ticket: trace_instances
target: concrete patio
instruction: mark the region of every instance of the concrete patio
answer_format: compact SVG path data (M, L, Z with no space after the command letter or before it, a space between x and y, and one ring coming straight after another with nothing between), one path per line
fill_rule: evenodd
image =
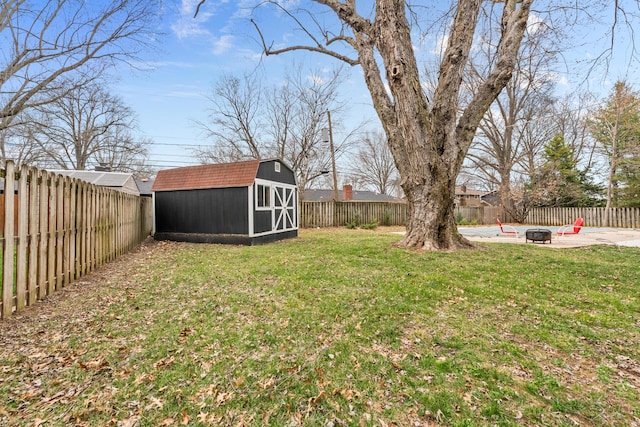
M524 225L512 226L519 232L518 239L514 235L510 235L501 233L500 228L497 226L460 226L458 229L462 235L474 242L497 242L523 244L535 244L539 246L562 248L580 247L599 244L634 247L640 247L640 229L612 228L597 228L583 227L579 233L574 235L558 236L556 233L560 227L556 226L546 226ZM536 228L547 229L552 231L552 238L551 243L542 243L526 242L525 235L526 230Z

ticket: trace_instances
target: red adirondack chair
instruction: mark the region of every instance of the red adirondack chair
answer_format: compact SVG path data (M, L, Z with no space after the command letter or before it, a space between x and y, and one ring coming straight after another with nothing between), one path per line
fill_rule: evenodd
M583 226L584 222L583 218L580 217L576 219L576 221L572 224L564 225L557 231L557 235L561 236L578 234Z
M513 227L509 225L503 225L500 220L501 219L497 218L497 222L502 233L507 235L511 235L515 236L516 240L518 238L519 234L518 230Z

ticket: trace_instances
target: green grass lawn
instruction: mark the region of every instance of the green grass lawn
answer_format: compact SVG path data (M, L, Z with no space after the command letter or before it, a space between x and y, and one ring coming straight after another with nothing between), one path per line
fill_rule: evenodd
M561 250L535 245L486 244L485 249L452 253L419 253L392 247L399 237L386 231L343 230L302 230L298 239L252 247L153 242L107 266L31 309L0 323L0 425L71 425L156 426L160 425L313 426L632 425L640 422L640 249L599 246Z

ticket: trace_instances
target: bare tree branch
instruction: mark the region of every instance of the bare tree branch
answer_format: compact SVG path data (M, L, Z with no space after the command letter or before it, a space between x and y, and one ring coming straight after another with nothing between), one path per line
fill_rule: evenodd
M3 52L6 62L0 62L0 93L2 98L0 117L16 116L26 109L39 106L51 100L45 95L48 90L59 87L56 82L63 77L74 73L78 76L94 76L104 68L116 61L125 61L134 57L141 46L149 46L145 38L151 32L146 28L157 12L155 0L118 0L113 2L84 4L69 0L48 0L38 3L38 9L28 9L24 0L7 0L0 7L0 36L11 48Z

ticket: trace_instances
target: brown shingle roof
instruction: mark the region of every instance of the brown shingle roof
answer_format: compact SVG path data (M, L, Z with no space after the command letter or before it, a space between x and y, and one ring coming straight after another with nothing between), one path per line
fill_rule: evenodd
M177 190L200 189L235 187L243 187L252 185L255 179L260 161L258 160L253 160L244 162L221 164L215 164L185 167L159 171L151 191L172 191Z

